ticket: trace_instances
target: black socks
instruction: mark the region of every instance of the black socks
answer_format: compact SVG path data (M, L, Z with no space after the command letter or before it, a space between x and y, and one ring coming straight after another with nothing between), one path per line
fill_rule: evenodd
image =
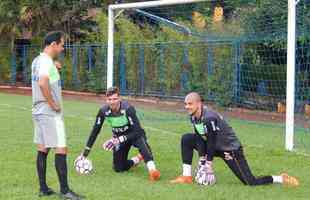
M39 151L38 150L37 159L37 163L36 161L37 169L37 173L39 178L40 190L41 191L47 191L48 189L48 187L46 183L46 161L48 153L43 152Z
M60 184L60 189L61 193L66 194L69 190L67 174L67 168L66 155L62 154L55 154L55 166L57 173Z

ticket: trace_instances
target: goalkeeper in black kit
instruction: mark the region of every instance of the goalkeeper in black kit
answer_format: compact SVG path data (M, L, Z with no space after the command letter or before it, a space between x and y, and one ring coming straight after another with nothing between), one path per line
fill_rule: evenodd
M182 136L181 143L181 147L183 166L183 174L170 182L173 183L192 183L192 162L194 150L198 151L199 157L198 165L195 176L195 180L198 184L205 185L212 185L216 183L216 178L213 169L213 158L217 156L222 158L226 164L235 175L243 184L253 186L277 183L292 186L298 186L299 182L297 178L287 175L289 174L284 173L278 176L269 176L255 177L252 173L243 152L243 148L233 130L220 114L211 110L204 106L201 98L198 93L192 92L187 95L185 99L185 108L190 115L190 120L194 129L194 133L189 133Z
M112 128L112 138L106 141L103 145L104 150L113 151L113 168L115 172L121 172L128 171L132 167L137 165L144 160L149 173L149 179L152 181L157 181L160 177L160 172L156 168L150 146L147 141L144 129L141 126L136 114L135 108L126 101L121 100L118 87L111 87L106 91L107 104L100 108L88 140L84 151L80 157L85 158L87 157L101 129L104 122L107 122ZM137 148L139 151L138 155L128 160L128 154L132 146Z

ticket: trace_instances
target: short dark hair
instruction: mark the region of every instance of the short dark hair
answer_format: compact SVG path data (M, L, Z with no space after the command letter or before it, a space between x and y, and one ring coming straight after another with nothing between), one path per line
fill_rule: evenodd
M107 97L111 96L115 94L121 95L120 94L119 88L114 86L115 87L111 87L107 89L106 94Z
M47 34L44 39L44 47L49 46L51 43L56 42L58 44L60 43L62 38L65 38L65 36L64 32L60 31L54 31L47 33Z

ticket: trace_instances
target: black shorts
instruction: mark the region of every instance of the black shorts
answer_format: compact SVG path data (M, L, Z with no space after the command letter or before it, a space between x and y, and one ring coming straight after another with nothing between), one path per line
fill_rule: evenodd
M222 158L226 164L237 177L241 181L246 185L261 185L270 184L274 182L272 176L268 176L256 177L252 174L251 170L244 155L243 149L241 146L238 150L224 151L219 151L221 150L216 151L215 156ZM184 164L192 164L193 153L196 149L200 157L205 156L206 154L206 143L201 137L196 134L189 133L184 135L183 135L181 143L182 155L182 159Z
M141 136L131 141L127 141L121 144L119 148L113 151L113 168L116 172L120 172L129 170L134 164L132 160L128 159L128 154L132 146L137 148L142 156L143 156L145 163L146 163L151 160L153 160L153 156L149 144L148 144L145 136Z

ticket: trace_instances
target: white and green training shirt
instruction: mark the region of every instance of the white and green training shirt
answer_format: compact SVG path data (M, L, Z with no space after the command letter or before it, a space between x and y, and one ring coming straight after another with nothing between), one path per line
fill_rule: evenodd
M58 71L51 57L45 53L42 53L34 59L32 63L32 97L33 101L32 108L32 114L35 115L43 114L50 115L56 115L57 113L53 110L51 109L41 91L39 84L40 77L44 76L48 76L49 78L49 86L51 94L53 99L56 104L62 107L62 100L61 85L60 76Z

